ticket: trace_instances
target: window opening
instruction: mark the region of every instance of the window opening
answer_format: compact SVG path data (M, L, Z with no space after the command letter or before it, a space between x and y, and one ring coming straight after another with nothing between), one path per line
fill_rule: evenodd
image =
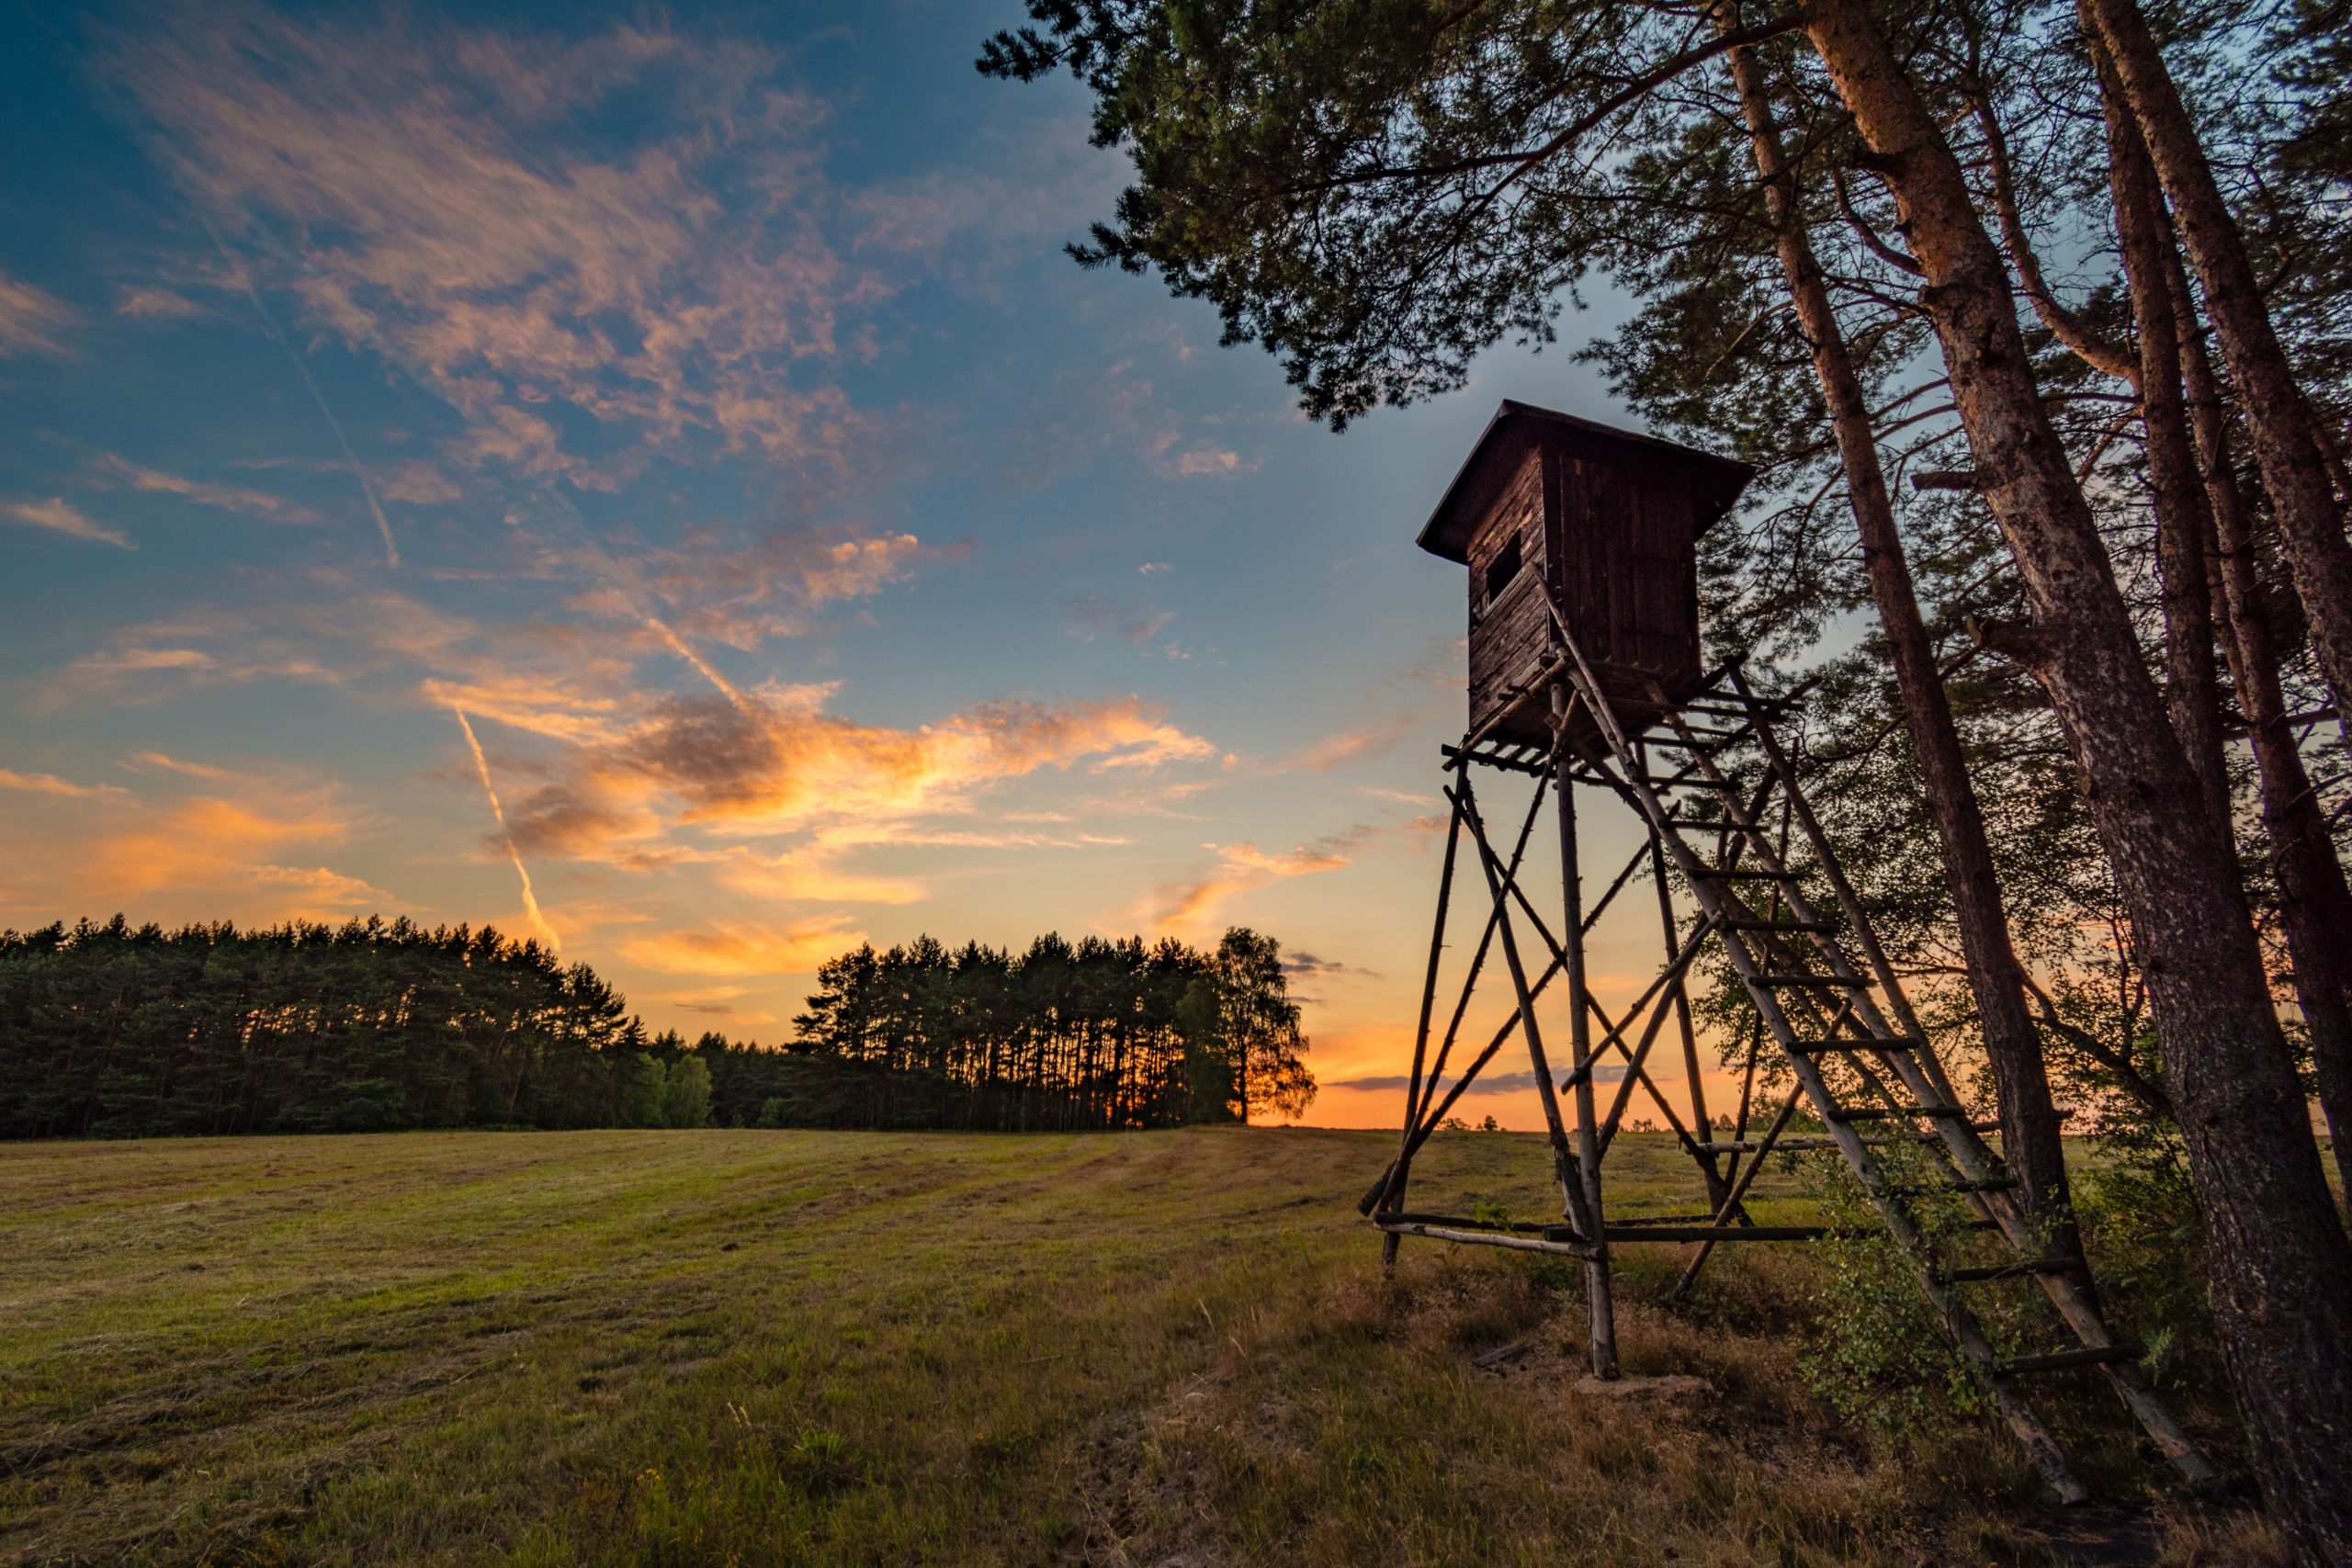
M1522 567L1522 554L1521 537L1515 535L1486 569L1484 594L1487 603L1491 604L1515 581Z

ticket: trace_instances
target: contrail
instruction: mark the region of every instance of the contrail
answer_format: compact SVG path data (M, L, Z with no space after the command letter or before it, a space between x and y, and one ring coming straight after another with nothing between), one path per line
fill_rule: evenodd
M341 448L378 527L389 565L397 568L401 562L391 530L365 470L306 364L284 336L246 269L236 262L208 216L199 215L226 264L232 269L264 323L266 334L285 351Z
M501 802L489 773L485 754L467 716L460 707L451 705L451 711L460 726L494 817L503 831L506 829Z
M739 710L744 708L744 700L740 691L724 678L717 670L695 651L671 628L657 617L645 615L645 625L662 637L673 651L707 679Z
M511 861L518 874L525 912L533 928L546 940L551 951L560 950L560 938L545 918L537 902L529 874L507 828L502 805L491 777L484 752L464 710L453 704L449 707L462 731Z

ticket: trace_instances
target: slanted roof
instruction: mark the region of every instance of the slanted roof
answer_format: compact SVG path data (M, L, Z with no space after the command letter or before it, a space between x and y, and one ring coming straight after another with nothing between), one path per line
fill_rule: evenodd
M1582 445L1668 459L1688 475L1701 503L1696 531L1701 533L1728 511L1756 472L1751 466L1687 446L1526 403L1504 400L1418 536L1419 547L1453 562L1466 563L1471 533L1517 468L1519 457L1528 444L1543 434L1572 434Z

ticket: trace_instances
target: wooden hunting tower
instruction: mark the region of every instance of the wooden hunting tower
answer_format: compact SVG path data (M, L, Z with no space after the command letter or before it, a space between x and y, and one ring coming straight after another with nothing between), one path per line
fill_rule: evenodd
M1546 591L1621 705L1646 705L1645 676L1679 696L1702 676L1695 565L1696 538L1730 509L1754 472L1745 464L1552 411L1505 400L1418 536L1422 548L1469 569L1469 689L1471 730L1533 743L1549 742L1547 688L1539 679L1553 638Z
M1469 728L1442 753L1451 813L1396 1155L1357 1204L1380 1230L1387 1261L1407 1236L1557 1255L1582 1262L1591 1374L1618 1377L1611 1274L1617 1247L1690 1247L1677 1297L1721 1246L1808 1241L1838 1232L1750 1211L1749 1186L1777 1153L1836 1151L1858 1182L1949 1337L2058 1499L2087 1495L2025 1393L2028 1379L2096 1366L2182 1477L2201 1487L2216 1473L2168 1415L2102 1316L2080 1256L2054 1252L1986 1134L1997 1133L1956 1090L1804 791L1815 770L1777 728L1804 690L1758 693L1736 659L1702 669L1696 585L1696 539L1732 507L1753 474L1746 465L1554 412L1504 401L1418 536L1423 548L1469 570ZM1557 1219L1417 1211L1407 1202L1414 1158L1508 1046L1523 1053L1547 1132ZM1610 1204L1602 1179L1606 1153L1635 1108L1657 1114L1695 1169L1692 1210L1657 1213L1651 1190ZM1622 971L1589 977L1585 940L1607 909L1645 882L1656 898L1662 967L1637 994ZM1644 831L1603 840L1630 857L1587 903L1577 803L1580 794L1629 807ZM1745 1021L1712 1030L1690 995L1691 976L1711 967L1745 991ZM1987 1292L2008 1323L2041 1317L2057 1349L1997 1348L1981 1325ZM1557 815L1557 899L1537 897L1552 855L1527 856L1547 795ZM1460 878L1481 916L1449 940L1449 908ZM1490 1034L1472 1003L1501 982L1504 1019Z

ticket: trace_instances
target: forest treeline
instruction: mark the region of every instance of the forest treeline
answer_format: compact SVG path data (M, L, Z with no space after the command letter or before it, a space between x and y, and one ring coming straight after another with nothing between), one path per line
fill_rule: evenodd
M1206 953L1173 941L1038 938L1019 954L973 942L952 952L930 936L880 953L866 945L823 964L795 1038L782 1045L649 1032L616 990L589 967L490 930L377 919L330 925L134 927L121 919L0 934L0 1137L150 1136L458 1128L728 1125L1054 1130L1141 1128L1297 1113L1315 1094L1299 1020L1274 939L1237 928Z

